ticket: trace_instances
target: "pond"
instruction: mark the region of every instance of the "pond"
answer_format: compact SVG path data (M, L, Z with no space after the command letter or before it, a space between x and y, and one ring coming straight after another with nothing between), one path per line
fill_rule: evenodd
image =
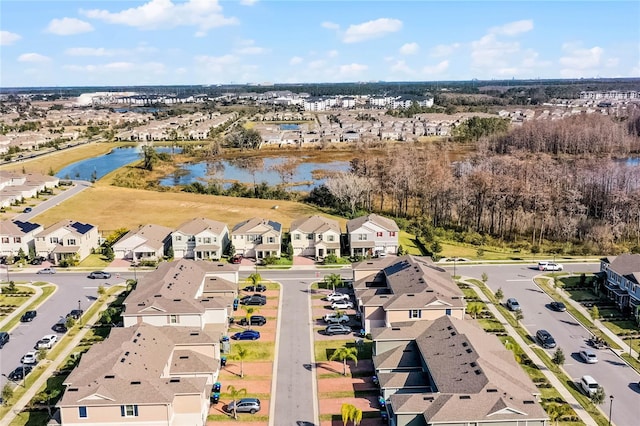
M141 159L141 146L135 147L124 147L116 148L104 155L88 159L74 163L64 168L55 175L62 179L73 179L90 181L95 177L96 180L115 170L128 164L137 161ZM171 152L172 147L157 147L156 152ZM181 152L179 148L176 148L175 153Z
M177 172L160 180L160 185L167 186L185 185L196 182L205 182L212 179L224 181L226 186L230 186L230 182L253 184L254 178L250 171L231 161L221 160L214 162L204 162L185 165ZM325 182L325 178L314 179L314 171L321 170L329 173L349 170L350 163L346 161L334 161L329 163L301 162L294 172L291 186L301 190L310 189ZM265 182L270 185L282 184L281 176L272 168L286 160L280 158L264 158L262 168L255 173L255 183Z

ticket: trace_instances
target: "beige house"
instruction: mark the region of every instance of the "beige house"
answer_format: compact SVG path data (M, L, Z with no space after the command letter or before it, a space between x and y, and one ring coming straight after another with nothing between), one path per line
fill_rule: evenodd
M229 233L227 225L223 223L205 218L195 218L180 225L171 235L171 242L175 259L187 258L197 260L208 259L212 259L216 260L220 259L229 242Z
M4 171L0 171L0 207L7 207L17 201L21 201L26 199L35 197L39 192L56 187L59 183L59 178L53 176L49 176L38 173L30 173L26 174Z
M61 260L70 259L76 257L80 261L87 257L91 252L91 250L99 246L99 236L97 227L93 225L81 223L73 220L64 220L46 228L35 236L35 246L36 254L46 258L55 264L59 264Z
M237 294L239 266L227 263L217 263L206 261L193 261L182 259L178 261L160 263L157 269L141 278L135 289L124 301L125 311L122 315L125 328L143 323L158 326L185 326L201 329L221 330L226 326L233 307L233 301Z
M464 296L447 271L435 265L430 258L406 255L401 257L394 257L375 259L354 264L353 269L354 290L357 303L363 319L363 327L367 332L376 327L389 327L398 322L433 320L442 316L449 316L464 320L465 310Z
M145 324L140 324L134 327L113 328L108 339L94 345L82 357L79 364L64 381L65 391L57 406L60 425L158 425L176 426L189 425L204 426L209 410L209 397L212 386L217 380L220 366L220 334L208 333L197 328L179 327L156 327Z
M15 221L0 221L0 256L12 257L17 256L21 249L25 255L29 256L31 250L35 248L35 235L41 232L44 228L40 225L26 221L13 220Z
M280 223L265 219L259 218L253 218L234 225L232 232L232 243L236 253L245 257L260 259L267 257L281 257L282 227Z
M473 321L465 321L448 316L444 316L432 321L414 322L402 327L373 329L374 351L373 362L389 416L394 425L437 426L441 425L544 426L548 424L548 417L539 402L540 392L514 359L513 354L504 347L497 337L487 334Z
M341 235L339 223L335 220L317 215L314 216L298 219L291 224L290 237L294 256L311 256L317 259L321 259L330 254L341 257L340 242Z
M369 214L369 215L358 217L347 222L346 227L349 243L350 256L369 256L383 253L396 254L398 250L399 229L395 221L375 214Z
M126 259L135 262L142 260L158 260L163 258L171 246L171 235L172 229L167 227L151 224L143 226L136 230L131 230L116 242L112 247L116 258Z

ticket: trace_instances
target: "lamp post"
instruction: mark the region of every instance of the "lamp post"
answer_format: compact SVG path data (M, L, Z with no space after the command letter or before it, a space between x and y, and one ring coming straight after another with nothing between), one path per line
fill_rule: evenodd
M608 426L611 426L612 420L612 408L614 397L613 395L610 395L610 406L609 415Z
M78 300L78 311L82 310L81 309L81 300Z
M457 261L456 257L453 258L454 266L454 270L453 277L455 281L456 273L456 259Z

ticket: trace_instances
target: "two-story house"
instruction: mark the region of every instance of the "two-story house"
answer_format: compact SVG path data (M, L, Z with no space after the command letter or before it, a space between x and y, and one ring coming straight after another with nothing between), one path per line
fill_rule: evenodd
M234 225L232 232L232 243L235 249L235 253L244 257L260 259L267 257L281 257L282 231L282 227L280 223L266 219L260 218L253 218Z
M435 265L430 258L406 255L399 257L390 257L365 261L353 264L353 286L358 307L362 316L364 330L368 332L375 327L390 327L397 323L431 320L444 316L449 316L464 320L465 306L464 295L446 270Z
M375 214L369 214L369 215L358 217L347 222L346 229L348 237L350 254L352 256L369 256L381 253L387 253L396 254L398 250L399 229L395 221Z
M127 233L115 243L112 247L115 257L123 259L130 260L134 263L141 260L158 260L163 258L168 252L171 246L171 237L172 229L167 227L151 224L147 224L136 230L132 230Z
M144 275L136 287L123 302L126 308L122 315L125 328L140 323L145 323L157 326L185 326L206 329L211 325L217 330L228 323L228 318L232 312L234 299L237 295L239 266L227 263L218 263L206 261L194 261L183 259L177 261L160 263L156 270Z
M65 259L77 258L79 262L91 254L92 249L99 247L99 235L97 226L86 224L72 220L63 220L46 228L35 236L35 248L37 256L41 256L46 258L54 264L58 264Z
M198 328L180 327L156 327L145 324L139 324L132 327L113 328L108 338L92 346L82 357L79 364L64 381L65 391L57 405L61 425L158 425L175 426L190 425L203 426L207 423L210 390L218 378L220 363L220 333L209 333Z
M209 259L216 260L220 259L229 243L229 232L226 224L206 218L195 218L180 225L171 235L174 258L178 259L185 258L199 260Z
M465 321L448 316L433 320L413 323L400 327L373 328L374 351L373 362L389 417L395 425L443 426L447 425L544 426L548 424L548 416L539 402L540 392L497 337L487 334L473 321Z
M10 258L18 255L21 249L26 257L35 249L35 236L44 229L41 225L25 221L13 220L15 221L0 221L0 256L6 256Z
M291 223L290 236L294 256L311 256L317 259L321 259L331 254L341 258L340 241L341 233L339 223L335 220L317 215L298 219Z
M627 253L623 255L607 257L600 260L600 273L606 277L605 286L608 297L613 300L621 311L631 313L638 320L640 320L640 254L633 254Z

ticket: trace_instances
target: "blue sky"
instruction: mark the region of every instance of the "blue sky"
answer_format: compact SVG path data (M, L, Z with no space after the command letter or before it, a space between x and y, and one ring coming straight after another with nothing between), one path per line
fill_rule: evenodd
M366 81L421 81L487 79L628 77L640 77L640 1L445 1L360 1L232 0L62 1L2 0L0 6L0 87L112 85L345 82Z

